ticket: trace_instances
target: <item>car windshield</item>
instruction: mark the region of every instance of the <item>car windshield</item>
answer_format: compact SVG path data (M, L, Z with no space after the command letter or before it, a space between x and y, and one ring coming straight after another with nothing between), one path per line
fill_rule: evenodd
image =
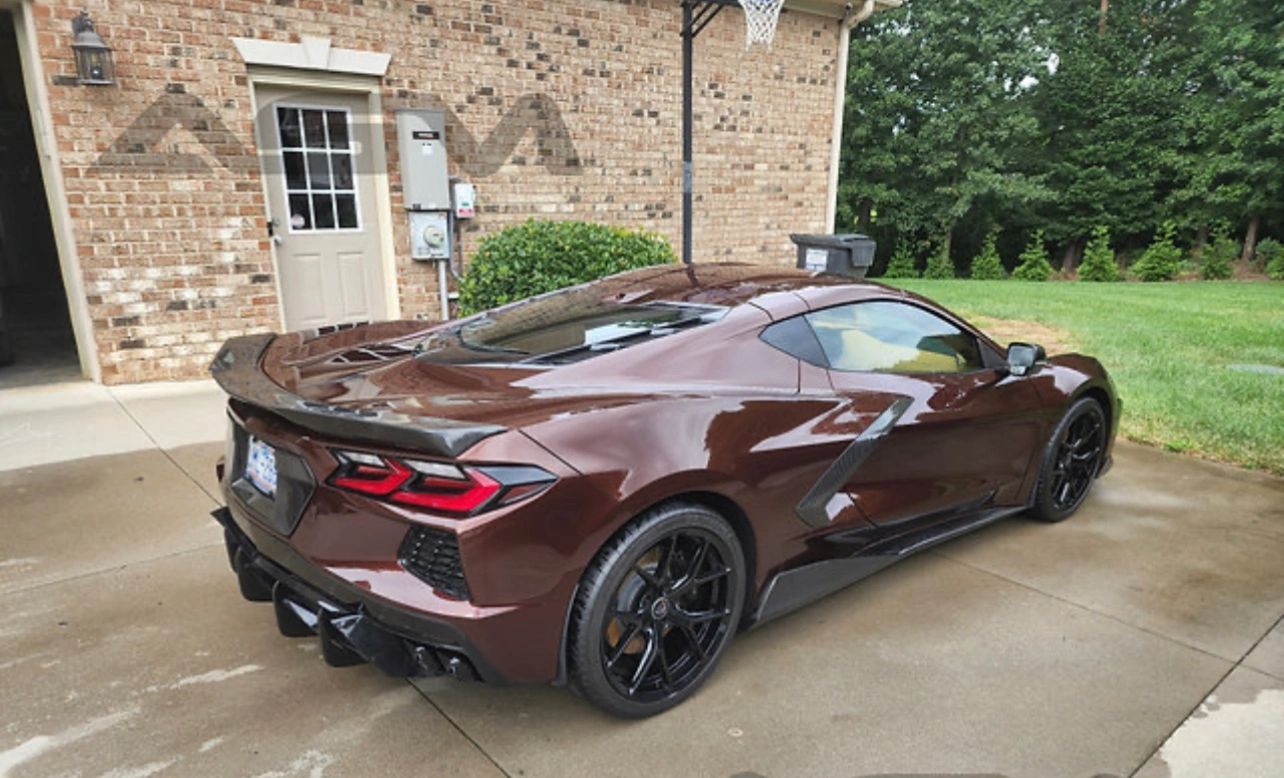
M417 349L420 358L432 362L453 364L490 362L560 364L577 361L719 319L727 312L724 307L667 302L624 303L567 293L558 293L536 298L521 304L499 310L430 336Z

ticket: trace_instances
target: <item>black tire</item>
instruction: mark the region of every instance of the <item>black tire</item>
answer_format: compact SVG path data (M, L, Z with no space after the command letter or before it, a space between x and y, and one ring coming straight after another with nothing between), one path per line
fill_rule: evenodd
M1034 500L1029 516L1047 522L1063 521L1074 513L1086 498L1099 471L1108 437L1107 421L1100 403L1093 398L1083 398L1073 403L1054 430L1044 451L1038 483L1035 488Z
M746 569L744 555L734 531L718 513L697 504L672 501L653 508L631 521L600 551L584 575L573 609L569 647L569 678L576 691L601 709L619 717L642 718L668 710L691 696L710 675L739 625L745 595Z

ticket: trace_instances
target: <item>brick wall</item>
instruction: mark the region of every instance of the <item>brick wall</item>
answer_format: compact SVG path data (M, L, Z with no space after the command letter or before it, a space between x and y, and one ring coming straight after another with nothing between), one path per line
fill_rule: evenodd
M393 56L383 90L402 314L432 319L439 310L434 267L410 262L391 112L404 106L446 109L451 172L477 184L479 217L467 224L462 245L466 257L483 233L533 217L590 219L653 229L680 245L680 9L670 0L515 1L297 0L36 0L34 12L71 217L104 380L110 383L198 377L223 338L280 326L246 71L229 38L251 37L294 42L303 34L330 38L334 47L387 52ZM786 233L824 228L837 21L786 11L773 49L744 52L742 14L728 9L705 31L696 45L696 258L735 258L788 265L794 254ZM84 7L115 52L118 85L97 89L75 85L69 19Z

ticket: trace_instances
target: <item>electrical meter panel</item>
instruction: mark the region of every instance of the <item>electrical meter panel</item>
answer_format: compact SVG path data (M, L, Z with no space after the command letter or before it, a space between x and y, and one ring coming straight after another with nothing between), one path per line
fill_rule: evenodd
M445 114L441 111L417 109L398 110L396 115L403 195L406 209L412 211L445 211L451 208L451 199L445 139Z
M456 181L453 185L454 196L453 201L455 218L460 219L471 219L475 217L476 211L476 193L475 186L471 183L463 181Z
M449 211L412 211L410 215L411 252L412 259L425 261L432 260L448 260L451 255L451 240L449 220Z

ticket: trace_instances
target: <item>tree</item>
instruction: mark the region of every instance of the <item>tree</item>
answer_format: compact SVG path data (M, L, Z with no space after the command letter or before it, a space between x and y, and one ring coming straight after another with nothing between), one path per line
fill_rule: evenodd
M1214 233L1212 241L1206 248L1203 253L1200 271L1203 280L1224 280L1232 277L1232 263L1237 255L1237 247L1225 230L1221 229Z
M842 218L859 223L876 207L881 228L895 230L898 236L932 239L950 256L960 223L984 223L995 214L1049 196L1041 182L1019 170L1014 150L1034 144L1038 128L1022 100L1036 73L1045 72L1046 49L1041 43L1040 3L1033 0L963 0L949 3L917 2L879 14L853 32L846 102L839 202Z
M1072 271L1093 227L1103 226L1116 236L1151 232L1163 217L1164 195L1172 159L1179 142L1176 127L1183 82L1179 56L1180 37L1153 21L1176 13L1145 0L1117 0L1106 7L1091 3L1048 3L1056 69L1040 81L1032 96L1044 142L1031 159L1031 171L1050 183L1057 194L1037 214L1051 242L1064 247L1062 270Z
M997 249L997 231L991 230L987 235L980 253L972 261L969 275L972 280L1002 280L1008 277Z
M1157 231L1150 245L1139 260L1133 265L1132 270L1141 280L1150 282L1171 280L1183 269L1184 262L1181 252L1174 243L1175 226L1173 222L1167 221Z
M1213 117L1214 130L1201 150L1208 162L1195 184L1207 188L1236 221L1247 222L1240 260L1251 262L1265 215L1284 213L1284 176L1280 172L1279 160L1284 157L1284 59L1284 10L1276 0L1221 0L1199 4L1194 19L1202 35L1200 60L1208 75L1199 94L1205 113Z
M898 246L883 275L884 278L919 278L919 273L915 265L915 259L907 241L902 241Z
M1100 282L1113 282L1121 280L1114 252L1110 245L1110 232L1105 226L1098 226L1094 228L1092 237L1085 250L1083 262L1078 269L1078 276L1079 281Z
M1018 265L1011 274L1014 279L1029 281L1048 281L1054 272L1048 260L1042 230L1036 230L1019 259Z
M1284 268L1284 245L1270 237L1259 242L1256 247L1255 257L1259 268L1269 273L1268 268L1277 262Z
M929 257L923 275L926 279L951 279L955 278L954 268L947 252L947 246L942 246Z

